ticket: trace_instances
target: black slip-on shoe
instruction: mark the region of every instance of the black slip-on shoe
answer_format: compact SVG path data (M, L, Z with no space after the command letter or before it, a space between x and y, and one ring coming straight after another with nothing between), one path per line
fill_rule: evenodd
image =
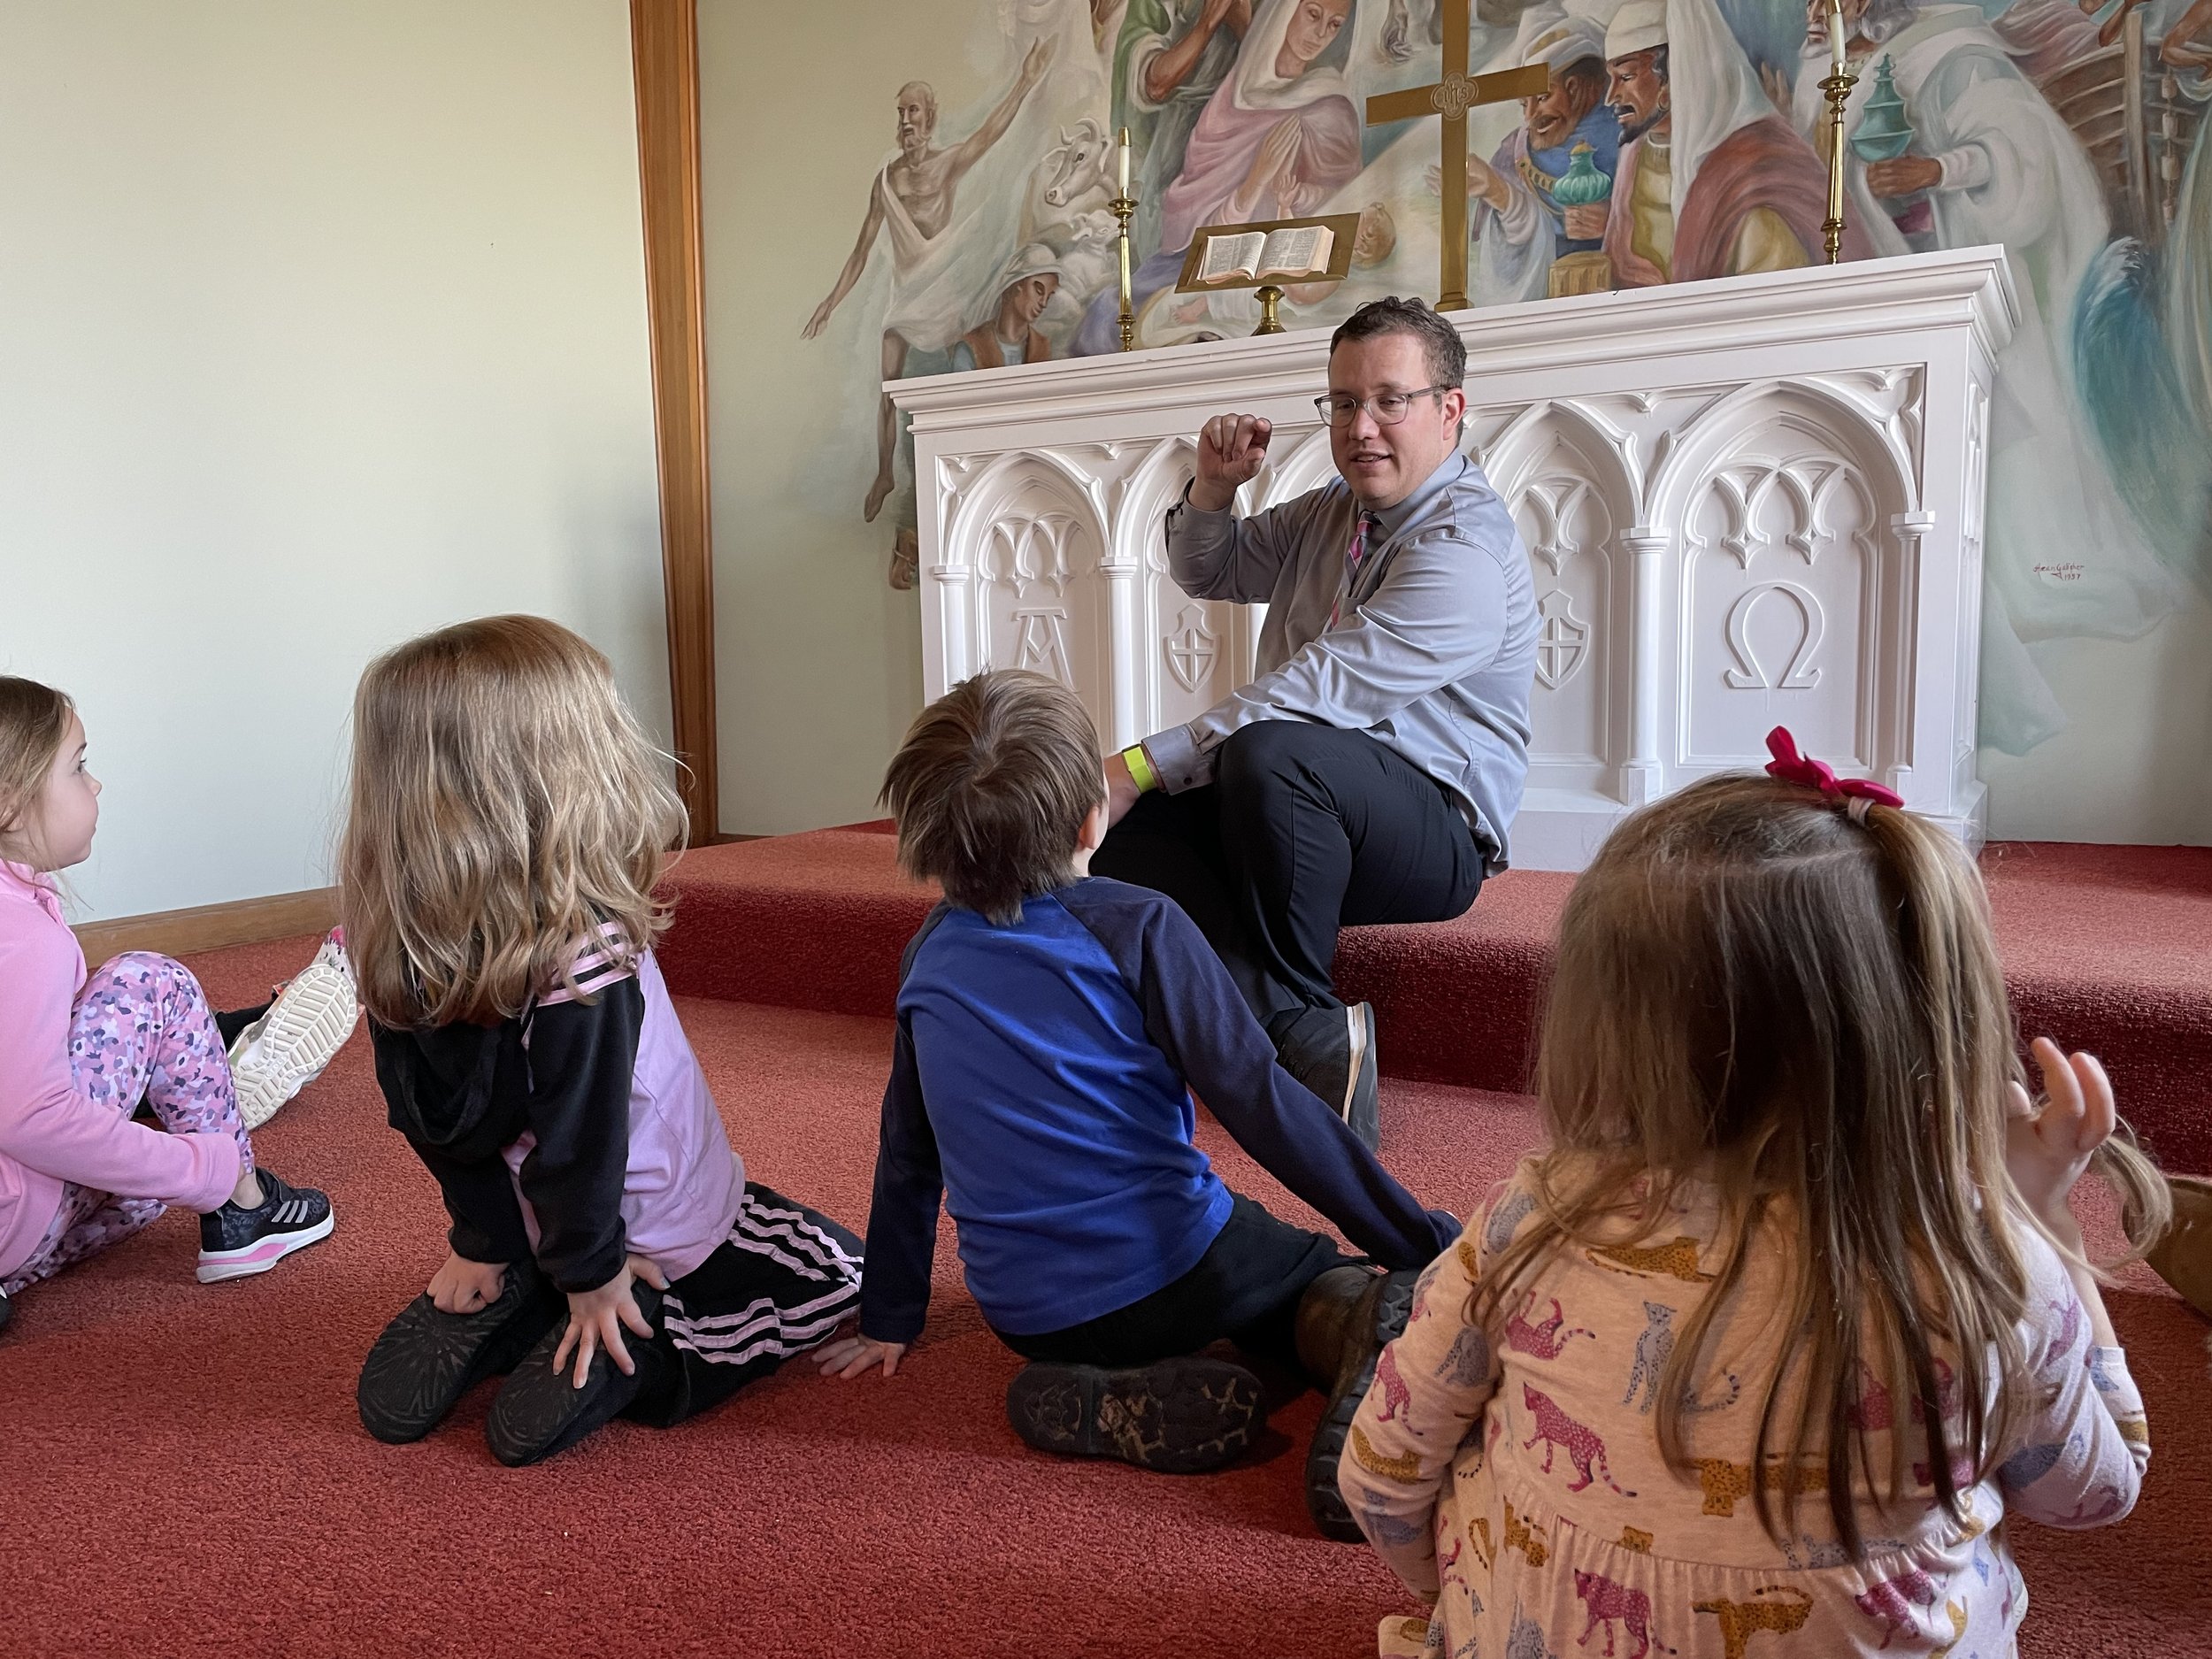
M541 1462L578 1442L627 1409L662 1373L663 1356L652 1340L624 1329L625 1347L635 1370L626 1375L603 1348L594 1355L583 1388L573 1384L574 1353L569 1355L567 1366L557 1373L551 1362L567 1328L565 1303L562 1314L513 1370L495 1400L484 1427L488 1446L499 1462L512 1468ZM649 1322L658 1328L662 1294L639 1281L632 1289Z
M1346 1007L1310 1010L1284 1029L1277 1047L1279 1064L1335 1112L1371 1151L1379 1150L1379 1074L1376 1020L1371 1005L1364 1002Z
M565 1301L545 1282L528 1259L508 1265L500 1295L486 1308L470 1314L441 1313L426 1293L419 1296L386 1327L365 1362L357 1388L357 1408L365 1429L381 1442L409 1443L427 1435L470 1389L488 1377L510 1371L565 1312Z
M1344 1327L1335 1382L1309 1449L1304 1472L1308 1509L1317 1530L1325 1537L1342 1541L1361 1542L1363 1535L1339 1491L1338 1468L1353 1419L1373 1379L1382 1348L1403 1332L1410 1314L1417 1273L1409 1270L1377 1276L1363 1291Z
M1195 1474L1220 1468L1244 1454L1264 1419L1262 1386L1256 1374L1232 1361L1187 1356L1129 1370L1041 1362L1030 1363L1011 1380L1007 1395L1008 1417L1016 1432L1033 1448L1062 1455L1113 1458L1154 1472Z
M0 1331L4 1331L12 1317L12 1310L10 1300L4 1294L0 1294Z
M294 1187L264 1167L257 1171L264 1202L250 1209L228 1202L200 1217L201 1246L196 1272L200 1283L212 1283L266 1272L286 1256L330 1235L334 1217L328 1196L319 1189Z

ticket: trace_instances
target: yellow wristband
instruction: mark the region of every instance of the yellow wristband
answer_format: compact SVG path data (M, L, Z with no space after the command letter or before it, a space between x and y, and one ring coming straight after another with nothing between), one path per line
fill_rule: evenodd
M1122 751L1121 757L1133 781L1141 794L1148 793L1159 787L1159 780L1141 742Z

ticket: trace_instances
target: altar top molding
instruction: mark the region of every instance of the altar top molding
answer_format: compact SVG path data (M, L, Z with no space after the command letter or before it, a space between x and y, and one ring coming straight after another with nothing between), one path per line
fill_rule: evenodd
M1711 772L1758 766L1766 730L1783 723L1841 772L1876 778L1970 842L1980 840L1984 790L1973 773L1984 511L1994 363L2019 314L2002 250L1986 247L1451 313L1468 350L1466 443L1512 511L1530 550L1541 622L1527 799L1513 835L1517 864L1579 869L1623 812ZM926 695L989 665L1052 672L1083 695L1110 746L1187 719L1250 677L1258 609L1190 601L1166 574L1162 519L1192 473L1194 434L1207 415L1234 409L1275 423L1269 465L1240 495L1239 511L1256 513L1335 477L1312 397L1325 387L1327 328L886 383L915 436Z

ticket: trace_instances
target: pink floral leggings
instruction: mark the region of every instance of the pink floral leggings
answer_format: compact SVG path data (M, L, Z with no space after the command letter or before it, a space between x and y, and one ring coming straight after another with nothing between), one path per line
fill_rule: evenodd
M78 1087L94 1105L133 1115L143 1099L171 1133L229 1133L237 1140L243 1171L254 1168L251 1148L235 1102L226 1049L202 988L190 972L174 960L147 951L120 955L92 972L75 1003L70 1030L70 1057ZM140 1231L162 1214L166 1206L150 1199L113 1194L65 1182L63 1202L35 1254L0 1286L0 1293L12 1294Z

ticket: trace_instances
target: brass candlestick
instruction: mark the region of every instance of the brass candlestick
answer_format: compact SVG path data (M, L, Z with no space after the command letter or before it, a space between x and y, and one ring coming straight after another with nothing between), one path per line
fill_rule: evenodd
M1827 119L1829 132L1827 217L1824 222L1824 262L1832 265L1839 263L1844 225L1845 161L1844 119L1846 103L1858 78L1839 68L1818 83L1828 104Z
M1134 348L1135 316L1133 306L1130 222L1138 204L1127 194L1118 194L1106 204L1118 222L1118 242L1119 310L1118 313L1119 349L1125 352Z
M1252 331L1255 336L1282 333L1286 331L1278 316L1277 307L1284 294L1283 288L1274 284L1266 284L1256 288L1256 296L1261 306L1260 324Z

